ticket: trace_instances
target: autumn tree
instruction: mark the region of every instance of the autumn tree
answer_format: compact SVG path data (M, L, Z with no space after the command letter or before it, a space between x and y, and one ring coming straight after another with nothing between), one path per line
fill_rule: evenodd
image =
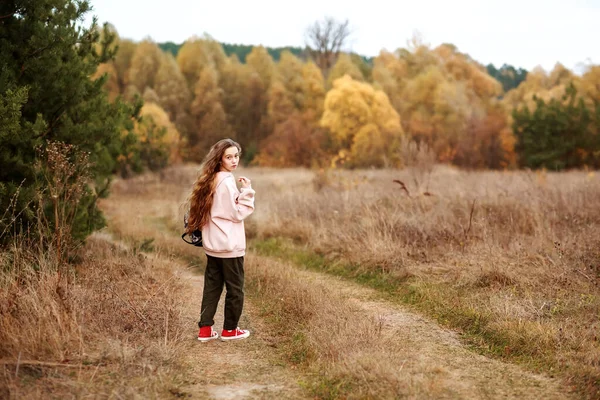
M257 128L253 135L253 139L246 143L246 150L243 154L245 161L249 162L257 150L259 142L272 133L272 124L269 117L269 103L271 87L273 81L276 73L276 67L270 54L263 46L257 46L252 48L246 59L246 63L251 71L249 78L248 88L250 96L250 102L252 109L252 120L258 123Z
M155 81L155 77L160 66L163 55L158 46L151 40L147 39L138 44L132 56L130 68L128 74L128 82L135 87L139 93L143 93L147 87L154 88Z
M304 100L303 91L304 85L302 73L303 63L295 56L290 52L287 51L282 53L280 61L277 64L275 79L282 83L285 88L289 101L293 104L294 108L299 110L303 108Z
M114 63L109 61L105 63L99 64L96 72L92 75L92 79L96 80L101 78L105 80L104 88L107 93L110 100L113 101L120 95L120 87L118 78L118 74L114 65Z
M259 153L254 161L255 165L277 167L296 167L300 166L307 167L320 166L324 164L326 159L326 155L323 149L323 141L325 140L326 134L322 128L317 125L309 118L299 113L294 113L281 123L275 126L274 132L265 139L261 144Z
M295 108L285 87L284 84L279 81L275 81L271 86L269 91L268 112L269 121L272 127L283 122L294 112Z
M508 123L508 117L504 108L499 103L488 108L484 115L476 116L472 116L467 125L466 129L466 133L457 144L456 154L453 160L454 164L462 167L473 168L483 168L500 169L513 167L517 164L515 149L515 142L516 140Z
M194 88L204 67L211 64L210 56L204 49L204 45L202 40L198 38L192 38L187 40L179 50L176 60L180 70L184 76L190 88Z
M268 90L271 84L275 71L275 65L272 58L263 46L255 46L247 57L246 60L246 64L252 68L259 76L262 82L264 89Z
M140 120L136 122L134 132L138 137L140 158L145 167L153 171L160 169L170 164L173 164L181 161L181 137L175 126L170 120L168 115L157 103L147 103L142 107Z
M534 98L543 100L547 102L553 99L563 99L567 88L572 82L577 86L579 79L574 76L572 72L568 70L558 62L549 75L542 67L537 67L528 73L526 78L517 88L513 89L506 93L503 99L503 103L511 110L524 105L531 109L535 106L536 102Z
M129 72L131 65L131 60L138 44L130 40L124 39L118 39L117 50L113 61L114 67L117 73L118 80L121 93L123 94L129 82Z
M387 96L381 90L374 90L371 85L353 80L349 75L334 81L333 87L326 95L321 125L330 130L339 150L339 158L346 158L348 165L357 167L393 165L402 160L397 160L397 147L403 134L399 116L390 104Z
M303 111L307 116L308 119L319 120L323 111L323 106L326 90L325 91L324 79L321 71L315 63L309 60L302 68L303 86Z
M281 59L277 65L272 83L268 92L268 99L267 110L269 130L272 131L276 125L285 121L293 112L302 110L304 106L304 92L305 88L302 74L303 64L299 59L289 52L284 52Z
M590 105L595 101L600 101L600 65L596 65L590 67L583 75L580 80L575 82L577 84L578 90L584 98L588 101L590 101Z
M303 86L302 91L303 105L301 109L294 107L282 82L276 81L272 87L270 94L269 110L273 123L273 132L260 145L260 151L254 163L258 165L282 167L302 166L309 167L316 165L322 165L326 158L324 145L327 134L318 124L322 114L325 94L324 82L321 70L311 61L303 65L302 70Z
M381 51L379 55L373 61L374 66L372 72L373 84L376 89L383 90L389 98L392 105L398 112L402 112L402 90L407 80L407 69L406 64L393 54L386 51Z
M371 62L367 60L367 58L355 53L350 53L350 58L353 63L359 70L364 80L370 82L372 81L372 72L373 66Z
M218 81L217 72L212 67L204 67L195 87L194 94L194 99L191 105L190 112L194 122L194 128L188 134L188 140L189 146L185 155L188 159L200 162L212 144L218 140L225 137L231 137L233 132L228 122L227 116L221 102L223 94L222 90L218 85Z
M204 36L203 38L193 37L187 40L180 49L177 56L177 62L182 73L186 79L190 88L194 88L196 83L200 76L204 67L209 67L213 68L219 73L228 60L220 44L208 36Z
M306 43L310 55L322 71L326 77L330 69L334 64L350 34L349 24L348 20L342 21L338 21L331 17L327 17L320 21L315 22L305 31Z
M423 142L436 153L438 162L453 162L467 167L498 165L497 160L514 160L514 153L510 148L510 134L506 126L511 123L500 115L505 108L498 105L498 98L502 92L501 85L488 74L484 66L478 63L451 44L444 44L432 49L416 36L411 41L407 49L398 49L394 53L382 52L374 61L373 75L374 86L381 89L388 95L395 110L400 114L404 131L418 142ZM487 130L488 121L493 128ZM500 142L504 144L500 147L495 145ZM503 153L506 150L513 154ZM503 152L495 154L495 150Z
M350 76L353 79L359 81L363 81L364 77L361 71L352 60L350 55L343 53L339 55L339 56L336 62L331 69L328 76L327 83L327 87L332 87L334 81L346 75Z
M191 93L187 85L186 79L181 72L175 58L170 54L164 54L155 78L155 83L154 88L158 98L160 106L166 111L170 119L177 127L179 131L183 131L187 135L187 118L191 100Z

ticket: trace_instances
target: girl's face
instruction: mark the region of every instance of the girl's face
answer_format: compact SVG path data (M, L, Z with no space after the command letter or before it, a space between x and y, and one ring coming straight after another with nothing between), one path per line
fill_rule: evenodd
M237 147L233 146L226 149L221 160L221 171L231 172L236 169L239 163L239 151Z

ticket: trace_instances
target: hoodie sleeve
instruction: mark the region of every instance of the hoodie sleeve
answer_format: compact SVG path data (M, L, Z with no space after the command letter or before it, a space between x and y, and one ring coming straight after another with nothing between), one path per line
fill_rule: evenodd
M237 188L232 175L231 180L229 177L224 180L221 185L223 193L219 196L223 202L224 213L223 217L236 222L240 222L250 215L254 210L254 199L255 191L251 188L242 188L241 193Z

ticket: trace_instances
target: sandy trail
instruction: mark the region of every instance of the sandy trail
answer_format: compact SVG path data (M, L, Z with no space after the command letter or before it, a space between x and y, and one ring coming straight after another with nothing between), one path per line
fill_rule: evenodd
M409 397L422 398L499 399L566 399L572 396L559 380L530 372L521 367L477 354L462 343L457 333L440 326L436 323L399 305L385 300L377 291L346 280L329 275L307 270L297 269L302 279L315 285L321 285L332 294L344 299L356 309L362 318L379 321L379 333L373 335L373 340L381 342L381 348L389 347L389 352L382 358L389 358L388 373L408 375L412 378L403 382L416 383L415 388L428 388L427 393L416 390ZM395 348L394 342L403 344Z
M215 340L205 343L197 341L197 329L190 329L189 347L186 362L191 368L187 375L193 378L187 384L179 389L190 398L215 399L243 399L268 398L305 399L307 395L298 383L301 379L299 374L283 365L278 365L274 357L267 330L257 316L251 304L247 301L239 326L252 332L248 339L226 342ZM191 327L196 326L201 303L203 276L195 274L188 270L184 269L179 271L183 280L189 283L186 295L190 300L185 311ZM223 320L224 290L215 319L215 329L221 331Z

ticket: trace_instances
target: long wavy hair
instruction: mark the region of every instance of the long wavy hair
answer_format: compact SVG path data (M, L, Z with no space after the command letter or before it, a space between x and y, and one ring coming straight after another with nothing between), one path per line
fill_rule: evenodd
M205 157L201 166L200 174L195 183L188 199L189 213L188 220L187 233L192 233L195 229L200 229L209 222L210 213L213 203L213 196L216 184L215 179L216 174L221 170L221 160L226 150L231 147L236 147L241 154L241 146L236 142L231 139L222 139L213 145L208 153Z

